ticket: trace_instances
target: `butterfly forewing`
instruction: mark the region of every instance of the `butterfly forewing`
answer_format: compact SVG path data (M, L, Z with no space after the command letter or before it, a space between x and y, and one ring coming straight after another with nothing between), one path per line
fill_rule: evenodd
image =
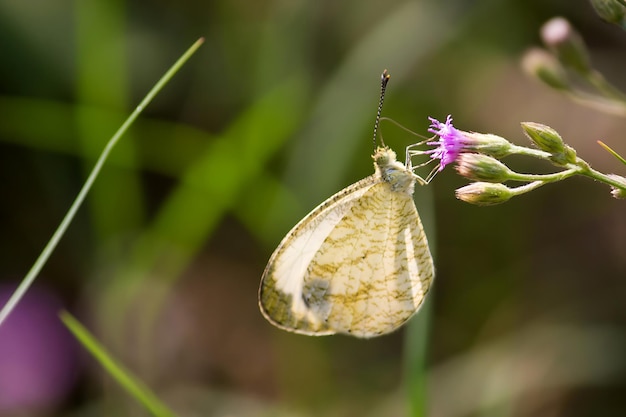
M298 223L284 238L272 255L262 277L259 293L259 303L262 312L267 319L278 327L305 334L332 334L336 332L310 310L302 295L305 274L311 261L328 236L354 204L370 188L382 180L374 176L370 176L344 189L325 201Z

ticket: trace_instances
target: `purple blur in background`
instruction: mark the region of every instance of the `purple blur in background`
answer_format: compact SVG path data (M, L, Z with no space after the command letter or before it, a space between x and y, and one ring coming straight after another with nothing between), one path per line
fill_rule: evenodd
M74 386L78 369L78 345L74 338L63 325L58 317L58 313L63 307L60 299L46 289L32 287L14 311L0 327L0 415L11 414L19 412L32 412L53 408L64 400ZM0 306L4 305L14 290L14 286L4 285L0 287Z

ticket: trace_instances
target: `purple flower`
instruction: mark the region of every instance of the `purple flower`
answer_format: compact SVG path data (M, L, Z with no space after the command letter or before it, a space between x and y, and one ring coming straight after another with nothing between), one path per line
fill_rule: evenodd
M440 140L426 143L429 145L436 145L439 147L425 152L426 154L430 154L431 159L440 159L439 171L443 170L446 166L455 161L459 155L465 148L468 140L461 131L457 130L452 124L452 116L448 115L445 123L441 123L436 119L429 117L431 125L428 131L438 136Z

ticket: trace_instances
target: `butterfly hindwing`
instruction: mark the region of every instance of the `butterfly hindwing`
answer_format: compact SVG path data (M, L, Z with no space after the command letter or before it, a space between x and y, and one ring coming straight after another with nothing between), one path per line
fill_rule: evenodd
M413 315L422 302L432 279L433 267L424 232L411 195L392 191L389 183L380 182L369 189L355 202L325 240L310 263L304 278L303 296L309 308L321 322L338 333L347 333L361 337L371 337L393 331Z

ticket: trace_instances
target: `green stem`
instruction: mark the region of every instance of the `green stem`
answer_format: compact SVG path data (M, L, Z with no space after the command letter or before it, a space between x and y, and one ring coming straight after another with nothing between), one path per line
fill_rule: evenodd
M132 113L108 142L83 186L64 218L27 274L20 283L18 287L0 311L0 326L23 297L34 281L70 224L100 172L111 151L121 137L144 109L182 66L188 60L205 40L201 38L191 46L152 88Z
M585 167L587 168L583 170L578 174L583 175L616 188L622 190L626 192L626 187L624 183L610 176L597 171L589 167Z
M578 158L577 164L569 164L567 169L563 171L551 174L530 174L512 173L510 179L518 181L534 181L533 183L512 189L515 190L520 190L520 194L527 192L543 184L562 180L575 175L582 175L624 191L626 192L626 186L624 182L609 175L605 174L593 169L583 160ZM526 190L524 187L535 183L535 185ZM536 182L542 183L537 186Z
M544 183L559 181L575 175L583 175L621 190L626 191L625 183L620 180L592 169L584 160L577 158L576 164L568 164L566 170L551 174L528 174L512 173L511 179L519 181L538 181ZM537 158L549 160L551 155L550 153L535 149L516 145L512 145L510 153L528 156L532 156ZM522 193L528 191L523 191L523 187L519 187L514 190L520 189Z
M510 178L514 180L521 181L532 181L553 182L562 180L582 172L582 169L579 167L574 167L569 169L555 173L551 174L529 174L513 173Z
M510 189L514 194L515 196L523 194L531 191L545 184L546 184L546 182L540 181L534 181L534 182Z
M428 396L427 381L428 377L427 366L427 358L429 338L429 333L432 317L432 309L431 302L427 299L418 316L414 317L406 328L404 346L404 375L406 387L406 394L408 399L409 417L424 417L428 415Z
M600 96L576 89L573 89L565 93L571 100L579 104L607 113L623 117L626 116L626 104L624 101Z
M549 160L551 153L540 150L516 145L512 145L510 149L511 154L515 154L535 157L541 159Z
M626 103L626 96L622 92L607 81L602 74L597 71L590 71L586 78L590 84L594 86L601 94L608 98L620 101L622 103Z

